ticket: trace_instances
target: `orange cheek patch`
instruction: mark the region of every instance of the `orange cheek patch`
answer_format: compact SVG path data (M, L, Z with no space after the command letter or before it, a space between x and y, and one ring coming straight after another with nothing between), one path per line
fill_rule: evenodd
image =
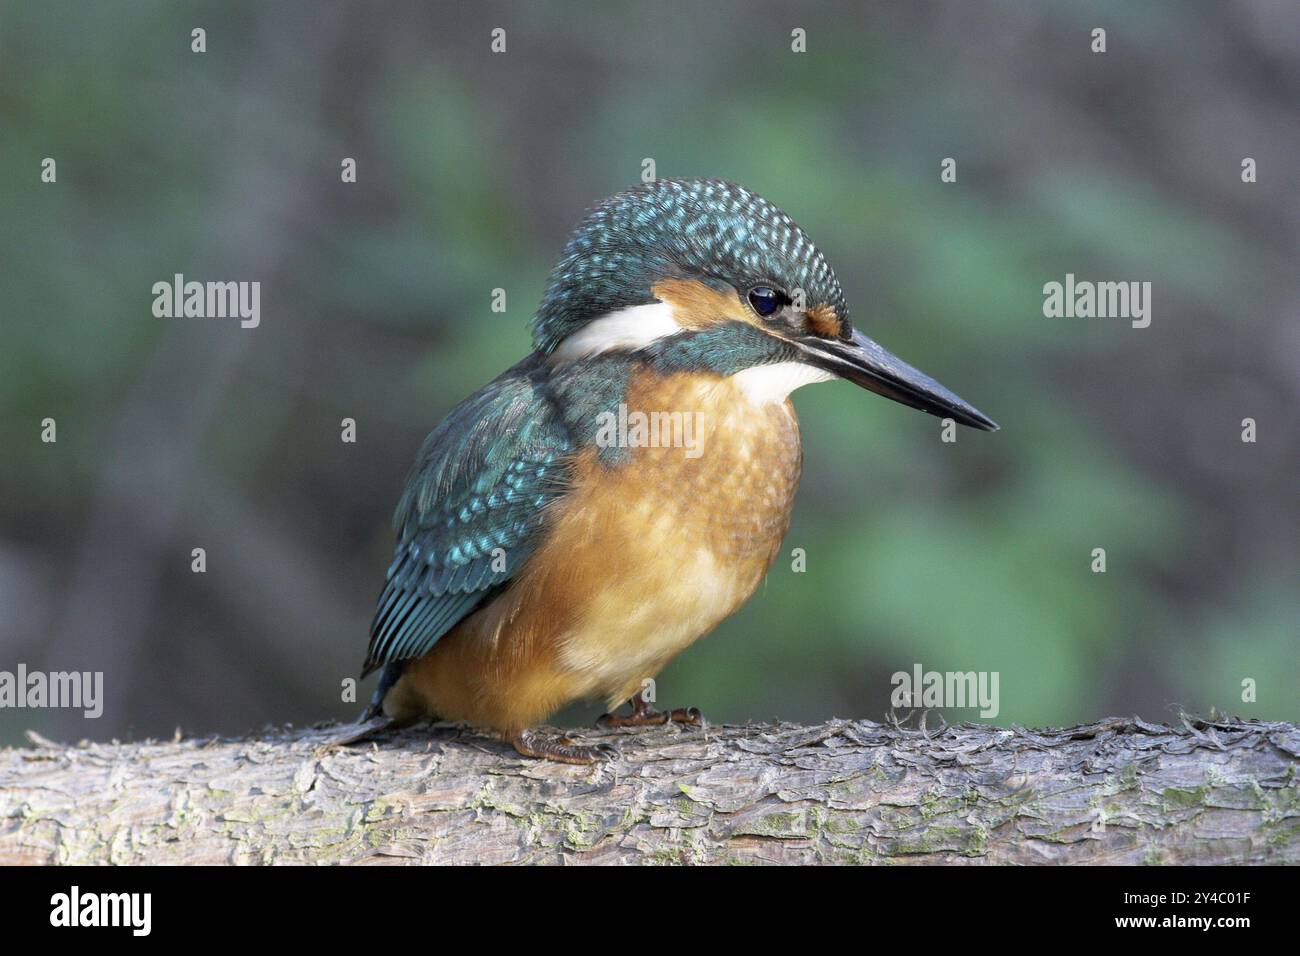
M671 305L677 322L686 329L703 329L726 321L742 321L754 323L752 313L743 305L735 294L721 292L704 283L688 279L664 279L655 284L651 290L655 297Z
M838 338L842 331L842 323L836 312L834 306L824 303L815 306L807 312L807 322L809 330L819 336L829 338Z

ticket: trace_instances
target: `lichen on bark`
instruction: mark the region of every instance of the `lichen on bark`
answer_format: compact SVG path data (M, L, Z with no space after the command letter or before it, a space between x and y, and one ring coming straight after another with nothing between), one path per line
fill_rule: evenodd
M36 747L0 750L0 863L556 863L727 864L804 863L1300 863L1300 728L1288 723L1185 719L1176 727L1119 717L1073 728L1034 730L968 724L933 730L861 721L628 730L588 734L614 746L614 759L588 768L537 762L460 726L418 726L344 749L324 746L339 728L278 729L250 739L198 738L63 747L35 737Z

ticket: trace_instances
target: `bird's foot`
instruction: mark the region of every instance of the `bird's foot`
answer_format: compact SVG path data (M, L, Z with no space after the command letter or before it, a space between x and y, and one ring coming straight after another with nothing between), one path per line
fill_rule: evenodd
M525 756L578 765L590 765L609 758L615 755L615 749L607 745L587 746L575 744L568 737L552 738L541 737L527 730L504 735L506 742L510 743L518 753Z
M632 713L626 716L609 713L603 714L597 721L597 726L611 728L649 726L660 726L672 723L700 726L703 720L701 712L696 707L680 708L661 712L656 710L638 694L629 700L632 707Z

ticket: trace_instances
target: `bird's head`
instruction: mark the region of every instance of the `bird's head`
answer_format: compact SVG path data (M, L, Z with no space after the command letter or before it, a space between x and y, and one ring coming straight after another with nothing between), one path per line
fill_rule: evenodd
M852 326L844 295L832 268L799 226L776 206L738 185L715 179L665 179L645 184L615 195L594 207L575 229L554 272L533 323L535 349L559 364L614 350L661 355L668 349L682 361L727 374L740 374L781 398L798 385L839 377L904 404L983 430L997 430L997 424L935 381L892 355Z

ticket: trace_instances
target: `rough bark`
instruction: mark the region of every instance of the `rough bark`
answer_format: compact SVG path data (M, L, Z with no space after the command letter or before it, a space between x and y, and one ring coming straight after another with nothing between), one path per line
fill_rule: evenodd
M811 726L785 724L630 730L585 735L615 745L616 757L592 768L521 759L501 743L453 726L417 727L342 749L322 746L337 728L274 731L256 739L200 739L62 747L33 736L35 748L0 750L0 863L1025 863L1300 863L1300 729L1293 724L1187 719L1178 728L1112 718L1060 731L964 725L934 730L839 720Z

